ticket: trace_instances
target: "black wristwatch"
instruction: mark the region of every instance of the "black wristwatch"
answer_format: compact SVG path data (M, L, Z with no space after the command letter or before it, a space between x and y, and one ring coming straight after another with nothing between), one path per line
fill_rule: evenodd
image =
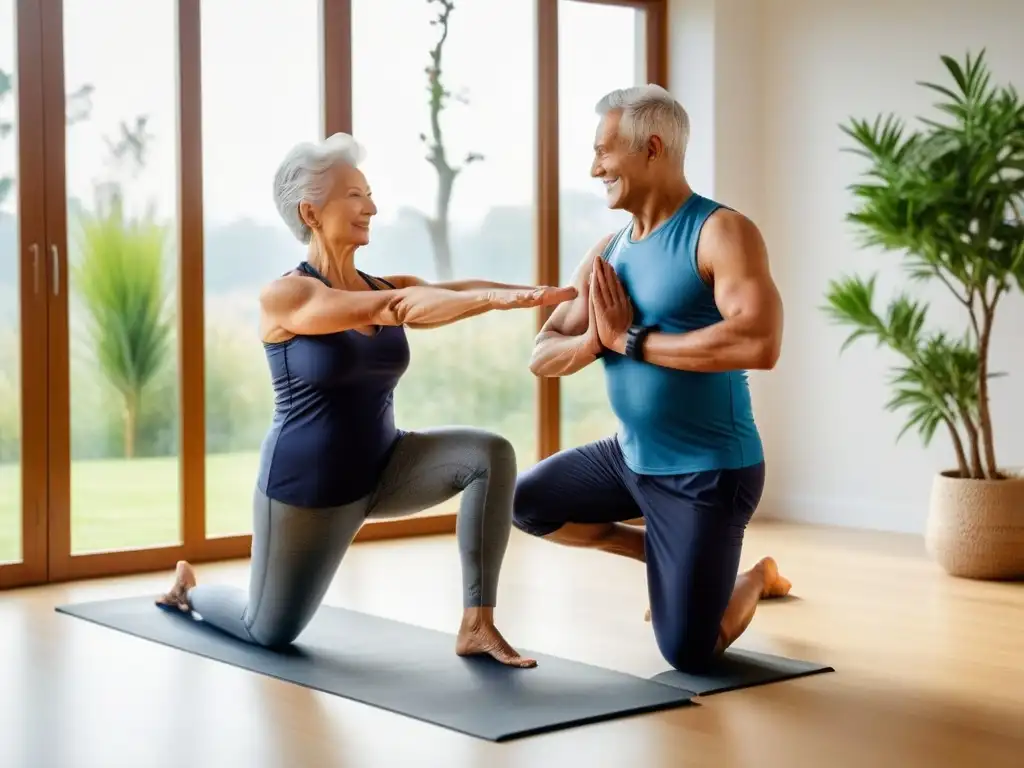
M624 355L629 358L640 361L644 360L643 344L646 337L652 328L641 325L632 325L627 331Z

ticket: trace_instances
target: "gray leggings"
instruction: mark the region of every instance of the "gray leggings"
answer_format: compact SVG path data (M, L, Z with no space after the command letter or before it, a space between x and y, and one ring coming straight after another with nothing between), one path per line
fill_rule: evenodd
M289 645L301 633L316 612L352 540L366 519L410 516L463 493L457 521L457 540L462 562L464 606L495 606L499 572L510 535L513 495L517 472L515 452L509 441L495 434L473 428L441 428L406 434L398 444L375 492L348 505L326 508L300 508L274 501L257 490L254 497L252 555L249 592L226 585L198 585L187 594L190 607L207 623L248 642L270 647Z

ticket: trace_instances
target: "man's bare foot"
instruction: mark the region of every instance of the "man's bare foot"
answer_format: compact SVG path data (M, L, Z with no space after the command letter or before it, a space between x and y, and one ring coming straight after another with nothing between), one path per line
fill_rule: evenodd
M792 586L791 582L780 574L778 568L776 561L771 557L765 557L754 566L754 569L761 569L764 579L764 584L761 595L763 599L782 597L788 594Z
M191 608L188 602L188 590L196 586L197 581L194 569L187 561L179 561L176 566L174 583L169 591L155 600L158 605L170 607L175 607L184 612L190 612Z
M457 639L456 652L458 656L488 655L505 665L525 668L537 666L535 659L524 658L506 641L494 625L492 608L466 609Z
M754 566L751 571L761 573L764 583L761 593L761 599L768 599L782 597L788 594L792 587L791 582L780 574L775 560L770 557L765 557ZM645 612L644 621L651 622L651 611L649 607Z

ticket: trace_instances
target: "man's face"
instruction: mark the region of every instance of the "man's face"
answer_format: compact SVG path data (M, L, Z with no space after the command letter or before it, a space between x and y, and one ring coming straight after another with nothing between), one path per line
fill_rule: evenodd
M594 146L594 159L590 174L604 183L608 208L623 209L628 208L629 200L639 197L649 185L651 168L647 152L643 150L631 152L626 142L620 137L618 129L621 113L616 111L603 117L597 129Z

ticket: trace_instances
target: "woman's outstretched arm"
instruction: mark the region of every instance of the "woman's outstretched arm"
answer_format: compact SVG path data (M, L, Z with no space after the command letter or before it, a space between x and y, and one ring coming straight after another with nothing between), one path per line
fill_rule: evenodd
M414 287L429 287L461 293L479 291L531 291L536 290L536 286L511 284L477 279L471 279L433 283L412 275L393 275L382 279L399 289ZM409 328L420 329L433 328L448 324L448 322L439 322L435 323L413 323L407 324ZM460 320L479 315L490 310L485 308L468 310L456 320Z
M493 310L502 310L559 304L576 296L574 288L531 288L523 290L496 289L457 291L431 286L417 286L375 291L347 291L330 288L318 281L295 275L288 275L275 280L262 290L260 297L261 307L270 323L296 335L318 335L338 332L368 325L425 327L451 323L470 315Z
M537 286L510 284L479 279L471 279L437 282L432 283L421 278L411 275L396 275L383 278L399 289L411 287L434 287L458 292L480 290L532 290Z

